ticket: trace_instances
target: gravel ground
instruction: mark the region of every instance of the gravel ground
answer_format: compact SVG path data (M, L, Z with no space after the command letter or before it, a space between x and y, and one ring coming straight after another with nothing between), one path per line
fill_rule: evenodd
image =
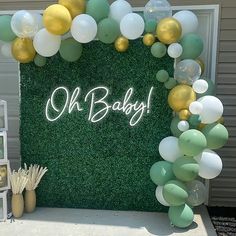
M210 216L213 224L215 228L218 235L221 236L236 236L236 208L232 208L216 207L209 207L208 210Z

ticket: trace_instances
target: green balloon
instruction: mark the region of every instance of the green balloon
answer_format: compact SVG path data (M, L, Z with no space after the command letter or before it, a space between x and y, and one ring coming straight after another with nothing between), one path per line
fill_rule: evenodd
M99 40L104 43L109 44L113 43L118 37L120 34L119 26L117 22L114 20L110 18L106 18L101 21L100 22L98 25L98 33L97 35Z
M72 38L68 38L68 39L62 41L61 46L59 52L62 58L67 61L70 62L74 62L78 60L81 57L82 53L82 49L83 49L81 44Z
M41 67L45 66L46 64L46 58L38 54L37 54L34 59L34 62L36 66Z
M207 81L208 85L208 89L205 93L201 94L198 94L198 98L209 95L213 95L214 96L216 92L216 90L215 92L216 88L214 82L210 79L204 78L200 78L203 79L206 81Z
M151 48L151 52L154 57L161 58L165 56L167 51L167 50L166 46L163 43L157 42L153 44Z
M170 77L164 84L165 88L170 90L176 86L177 84L177 82L174 78Z
M203 50L204 45L203 42L202 38L196 34L192 33L189 33L184 36L180 42L183 48L183 52L181 56L182 59L195 59L199 57Z
M16 37L16 36L12 30L11 27L11 21L12 17L8 15L2 15L4 16L0 16L0 40L7 42L13 41Z
M164 82L162 83L166 82L169 78L169 75L167 71L165 70L159 70L156 75L156 77L159 82Z
M181 228L185 228L191 225L193 221L194 217L193 210L186 204L184 204L180 206L172 206L169 208L168 215L171 222L171 223L177 227Z
M178 116L177 116L173 118L171 122L170 128L173 135L174 136L178 138L183 132L178 129L178 123L181 121Z
M191 129L181 134L179 138L179 146L181 151L184 155L191 156L195 156L201 153L207 146L207 142L205 136L199 131L195 129Z
M148 33L152 33L156 31L157 23L157 21L155 20L150 20L146 22L145 23L145 32Z
M224 146L226 143L229 137L228 131L227 130L224 125L218 123L215 123L207 125L203 128L202 132L205 136L207 141L207 147L210 149L218 149Z
M152 181L157 185L161 185L161 186L168 182L170 180L174 178L174 175L172 169L172 163L170 163L166 161L160 161L158 162L154 163L150 170L150 176Z
M199 171L199 165L193 158L189 157L180 157L174 162L173 167L173 171L175 175L179 180L187 182L190 181L194 180L198 175Z
M196 129L199 125L201 123L200 116L198 115L191 115L188 120L189 124L191 129Z
M167 203L168 203L172 206L178 206L184 204L187 198L188 198L188 194L186 186L181 182L177 180L171 180L164 185L163 190L163 196Z
M87 3L86 13L94 18L96 21L97 22L101 21L103 19L108 17L110 8L109 2L106 0L89 0Z

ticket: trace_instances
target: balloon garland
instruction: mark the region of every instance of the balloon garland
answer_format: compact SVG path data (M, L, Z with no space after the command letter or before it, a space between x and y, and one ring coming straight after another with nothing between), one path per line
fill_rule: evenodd
M34 61L36 66L42 67L46 64L47 58L52 56L59 52L61 57L68 62L76 62L82 54L84 43L88 43L96 38L106 44L114 43L114 47L118 52L122 53L128 50L130 40L138 39L143 35L143 43L150 48L151 54L157 58L163 58L166 54L175 59L175 68L173 78L164 70L159 70L156 75L156 79L163 84L166 89L170 90L168 101L169 105L173 111L174 116L170 127L172 136L164 138L159 145L159 153L164 160L156 163L150 169L151 180L157 185L156 192L156 198L163 206L169 206L168 215L172 224L182 228L188 227L193 221L194 214L192 208L201 204L206 200L206 189L203 183L197 180L198 176L207 179L217 178L222 169L222 162L220 157L213 151L224 146L228 139L228 132L223 123L223 106L220 100L214 96L214 85L211 80L201 77L205 68L204 62L199 58L203 50L203 40L196 33L198 26L198 19L192 11L180 11L173 15L170 4L165 0L151 0L146 4L144 12L144 19L138 14L133 12L131 5L126 0L117 0L110 5L107 0L59 0L58 4L51 5L44 11L43 16L23 10L17 12L12 16L0 16L0 39L6 43L1 47L1 53L7 57L13 56L19 63L28 63Z

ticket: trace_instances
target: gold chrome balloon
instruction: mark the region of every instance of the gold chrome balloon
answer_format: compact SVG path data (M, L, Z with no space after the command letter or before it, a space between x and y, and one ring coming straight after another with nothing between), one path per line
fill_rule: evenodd
M189 110L188 109L184 109L180 111L178 115L179 115L179 119L182 120L188 120L188 118L189 118L191 114Z
M50 6L44 11L43 18L43 22L46 29L51 33L56 35L60 35L64 34L69 31L72 22L72 18L68 9L65 7L61 5L57 4L54 4Z
M21 63L27 63L32 62L36 54L36 52L33 46L33 42L31 39L27 38L17 38L13 41L12 46L12 54L15 59Z
M154 44L155 40L155 36L153 34L149 33L148 33L144 35L143 40L144 45L148 46L152 46Z
M85 0L59 0L59 4L62 5L68 9L70 13L72 18L75 18L76 16L81 14L85 12L86 2Z
M204 61L200 58L196 59L195 61L200 65L201 69L201 74L202 76L205 70L205 66Z
M157 37L162 43L169 44L176 43L180 39L182 32L182 28L180 23L175 19L171 17L170 17L162 19L159 23L158 22L156 33L157 33Z
M193 87L191 87L187 85L178 85L171 90L168 97L168 102L170 106L174 111L178 112L184 109L188 109L190 104L196 100L196 94L192 88Z
M129 46L129 40L127 38L120 36L122 37L117 38L115 42L115 47L118 52L123 52L127 51L127 50Z

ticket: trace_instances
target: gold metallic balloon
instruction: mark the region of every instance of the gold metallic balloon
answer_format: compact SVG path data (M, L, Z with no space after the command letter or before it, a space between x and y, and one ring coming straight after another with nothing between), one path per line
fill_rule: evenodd
M155 40L155 36L153 34L149 33L148 33L144 35L143 40L144 45L148 46L152 46L154 44Z
M85 0L59 0L59 4L62 5L68 9L73 19L74 18L76 17L76 16L81 14L85 12L86 2Z
M198 125L198 129L201 130L204 128L205 128L206 124L201 123Z
M195 101L196 101L196 94L192 88L193 87L191 87L187 85L178 85L171 90L168 97L168 102L170 106L174 111L178 112L184 109L188 109L190 104Z
M189 118L191 114L189 110L188 109L184 109L180 111L178 115L179 115L179 119L182 120L188 120L188 118Z
M157 33L157 37L162 43L167 44L171 44L176 42L180 39L182 32L182 28L180 23L175 19L171 17L170 17L162 19L159 23L158 22L156 33Z
M43 18L43 22L46 29L51 33L57 35L62 35L69 31L69 30L71 26L72 20L69 10L65 7L61 5L57 4L54 4L50 6L44 11Z
M115 42L115 47L118 52L123 52L127 51L127 50L129 46L129 40L127 38L120 36L122 37L117 38Z
M32 62L36 54L36 52L33 46L33 42L32 39L26 38L17 38L13 41L12 46L12 54L15 59L21 63L27 63Z
M195 61L200 65L201 69L201 74L202 76L205 70L205 66L204 61L200 58L196 59Z

